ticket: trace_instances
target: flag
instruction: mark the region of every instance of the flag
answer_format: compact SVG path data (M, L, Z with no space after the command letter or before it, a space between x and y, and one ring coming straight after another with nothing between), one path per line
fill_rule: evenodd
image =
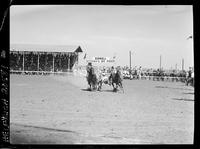
M190 39L194 38L193 37L192 35L188 37L187 40Z
M85 52L84 59L86 59L87 54Z

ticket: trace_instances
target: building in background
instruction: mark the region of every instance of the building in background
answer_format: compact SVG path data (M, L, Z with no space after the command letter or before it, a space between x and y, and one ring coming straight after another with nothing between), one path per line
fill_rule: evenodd
M64 72L73 71L74 65L78 65L79 53L83 52L80 46L57 45L44 45L24 44L11 44L10 47L10 72L17 72L21 73L21 72L42 73L40 72L53 73Z

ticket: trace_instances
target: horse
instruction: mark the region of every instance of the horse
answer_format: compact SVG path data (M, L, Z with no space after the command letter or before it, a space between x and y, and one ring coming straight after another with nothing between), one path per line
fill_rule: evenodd
M194 86L194 78L190 77L187 77L185 80L185 84L188 86L189 85Z
M97 86L98 86L97 90L100 91L102 87L103 84L109 84L109 77L107 75L103 74L100 73L97 78L98 82L97 80Z
M124 94L124 91L122 83L122 79L120 75L120 72L118 71L116 72L111 74L110 77L110 81L113 87L113 91L116 92L117 92L118 88L118 85L123 91Z
M190 71L187 73L186 74L185 84L188 86L189 84L194 87L194 71L192 74L192 71Z
M89 89L90 91L98 89L97 88L97 77L95 73L94 72L94 68L91 67L87 69L87 77L88 85L91 87Z

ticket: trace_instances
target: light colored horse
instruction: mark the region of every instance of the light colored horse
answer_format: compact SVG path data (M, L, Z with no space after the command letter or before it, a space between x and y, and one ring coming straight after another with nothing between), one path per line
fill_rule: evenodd
M109 84L109 78L108 74L107 74L104 72L99 72L97 76L97 80L98 88L99 92L102 88L102 85L105 84Z

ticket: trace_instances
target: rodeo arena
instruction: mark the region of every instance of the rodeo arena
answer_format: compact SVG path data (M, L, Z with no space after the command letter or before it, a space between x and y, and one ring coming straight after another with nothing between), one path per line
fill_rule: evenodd
M87 51L80 46L15 44L10 44L10 125L11 133L10 135L11 143L18 144L117 144L188 144L193 143L194 127L194 70L192 66L186 70L182 66L182 70L176 69L166 70L161 67L157 69L149 68L144 68L141 66L116 66L115 63L117 59L111 56L109 57L93 56L92 58L87 58ZM78 64L80 60L84 61L85 65Z

